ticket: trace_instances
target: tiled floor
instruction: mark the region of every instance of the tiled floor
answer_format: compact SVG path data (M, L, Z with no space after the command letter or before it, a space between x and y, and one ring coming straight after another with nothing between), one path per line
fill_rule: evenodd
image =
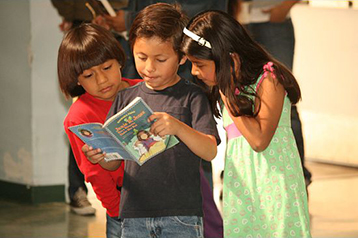
M313 237L358 237L358 169L315 163L307 163L307 167L313 172L313 182L309 187L309 207L311 218L311 229Z
M313 182L309 188L309 204L311 219L312 236L325 238L332 237L358 237L358 169L311 162L307 162L307 167L313 172ZM36 206L32 206L14 203L6 201L0 201L0 237L105 237L105 215L104 210L94 196L92 191L89 195L90 200L97 210L96 216L86 217L78 216L69 212L69 208L66 204L58 203L44 204Z

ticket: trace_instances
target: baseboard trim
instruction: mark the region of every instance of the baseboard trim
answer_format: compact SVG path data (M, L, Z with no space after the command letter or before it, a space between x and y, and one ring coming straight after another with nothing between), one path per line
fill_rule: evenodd
M65 185L40 186L32 186L14 183L2 181L0 181L0 197L5 199L9 199L15 201L34 204L53 202L65 202Z

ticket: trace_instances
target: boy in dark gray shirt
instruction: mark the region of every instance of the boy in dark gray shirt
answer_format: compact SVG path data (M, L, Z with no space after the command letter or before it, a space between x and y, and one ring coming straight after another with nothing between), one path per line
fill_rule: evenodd
M122 109L136 97L142 97L155 113L148 118L153 122L151 133L158 136L174 135L179 139L180 143L149 160L142 166L130 161L126 161L120 209L120 217L122 221L122 237L203 237L202 213L202 201L200 187L200 158L210 161L216 156L217 145L220 141L213 116L207 98L200 88L190 82L180 78L177 73L179 65L184 64L186 59L179 50L180 46L182 31L188 20L177 6L163 3L159 3L147 7L139 13L134 21L129 35L137 70L144 82L120 92L117 96L107 117L110 117ZM86 153L92 163L99 163L102 167L112 170L117 168L122 161L105 162L99 150L91 150Z

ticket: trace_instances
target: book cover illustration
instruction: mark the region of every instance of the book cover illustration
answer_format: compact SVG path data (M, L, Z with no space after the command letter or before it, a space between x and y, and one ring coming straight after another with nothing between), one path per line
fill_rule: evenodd
M86 124L82 124L77 126L68 127L74 133L85 143L95 148L101 148L101 150L106 152L106 156L105 160L108 161L119 159L125 159L122 157L130 157L127 151L124 150L122 146L119 145L116 139L114 139L108 131L102 127L102 124L98 123L90 123Z
M148 121L149 116L153 114L152 110L149 107L139 96L131 103L118 113L105 122L105 126L110 133L119 140L119 141L134 158L136 159L139 164L142 164L154 156L173 146L179 142L175 136L164 136L166 137L155 136L149 132L152 123Z
M137 97L122 110L107 120L103 125L99 123L90 123L69 127L69 129L73 132L85 143L95 148L99 148L107 154L105 160L108 161L116 159L132 160L141 165L156 155L173 146L180 142L178 140L175 136L169 135L162 137L154 135L150 133L150 128L152 124L148 119L153 112L145 102L139 97Z

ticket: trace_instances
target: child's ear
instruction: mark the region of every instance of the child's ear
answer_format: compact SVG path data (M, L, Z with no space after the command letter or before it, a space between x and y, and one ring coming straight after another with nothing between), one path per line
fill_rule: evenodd
M185 55L181 58L181 59L179 63L179 65L182 65L186 62L187 58Z

